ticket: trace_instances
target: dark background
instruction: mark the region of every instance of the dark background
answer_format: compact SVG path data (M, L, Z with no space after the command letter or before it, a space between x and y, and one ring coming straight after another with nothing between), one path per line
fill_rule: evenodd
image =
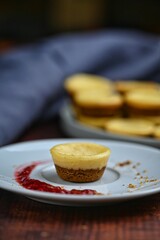
M54 35L58 33L78 31L91 31L96 29L109 28L120 28L139 29L147 32L151 32L160 35L160 0L27 0L0 0L0 40L13 40L21 42L32 41L38 38Z

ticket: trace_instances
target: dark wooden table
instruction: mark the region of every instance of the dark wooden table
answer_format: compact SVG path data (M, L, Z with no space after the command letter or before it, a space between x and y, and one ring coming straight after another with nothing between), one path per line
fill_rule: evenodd
M112 205L88 207L69 207L46 204L34 201L22 196L2 190L0 190L0 240L31 240L35 239L68 240L142 240L140 239L149 240L151 239L156 240L160 239L160 194L153 195L148 197ZM24 141L36 139L55 138L62 138L66 137L58 125L58 119L51 121L52 122L35 124L32 128L28 129L18 141Z

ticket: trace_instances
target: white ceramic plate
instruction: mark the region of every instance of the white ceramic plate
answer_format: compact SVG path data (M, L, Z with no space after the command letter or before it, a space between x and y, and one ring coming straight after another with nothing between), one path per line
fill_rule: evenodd
M106 204L116 202L142 197L160 192L160 151L154 148L136 144L114 141L87 139L56 139L52 140L47 140L33 141L10 145L0 149L0 188L16 193L24 195L29 198L39 201L52 204L77 206ZM53 146L60 143L69 142L71 141L86 141L95 142L107 146L111 149L111 156L109 160L107 169L104 174L101 180L91 183L78 184L66 182L62 180L57 176L50 154L49 149ZM22 165L29 165L35 161L43 161L48 160L50 161L37 166L31 175L31 178L40 180L44 182L49 183L55 186L62 186L68 190L73 189L93 189L103 194L104 195L71 195L51 193L29 190L22 187L15 181L15 172L16 168ZM131 164L125 165L124 163L129 160Z
M127 136L119 134L115 134L107 132L103 130L96 128L87 126L87 125L82 124L78 121L76 119L70 105L70 102L66 102L62 108L60 112L61 124L62 128L68 135L72 137L85 138L97 138L115 140L126 141L138 143L156 147L159 148L160 148L160 140L155 139L153 138L141 137Z

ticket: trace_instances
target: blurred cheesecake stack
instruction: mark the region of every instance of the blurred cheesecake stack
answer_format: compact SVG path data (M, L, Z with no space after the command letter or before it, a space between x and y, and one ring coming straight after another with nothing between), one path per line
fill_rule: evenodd
M64 86L71 100L71 104L76 118L79 122L90 127L97 127L103 129L108 132L127 135L149 137L160 138L160 90L160 84L152 82L144 81L143 82L130 80L126 81L119 80L115 81L100 76L80 73L71 76L66 79L64 83Z

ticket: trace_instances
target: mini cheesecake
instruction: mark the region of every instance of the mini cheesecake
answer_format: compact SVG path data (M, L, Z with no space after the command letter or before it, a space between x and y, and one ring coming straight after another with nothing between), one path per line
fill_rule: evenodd
M116 93L107 93L103 88L101 91L93 90L94 89L90 90L91 91L85 90L81 91L74 95L74 105L77 110L78 113L85 116L96 117L105 117L119 115L120 112L123 105L123 101L122 96Z
M133 90L128 92L125 96L124 100L129 116L136 116L134 117L141 116L160 116L160 89L136 89L138 90Z
M160 87L160 85L157 83L149 81L145 81L131 80L117 80L119 81L115 81L115 89L122 94L126 93L132 90L143 89L156 89Z
M66 90L71 97L73 97L75 93L79 92L79 91L88 89L89 91L92 89L100 90L101 89L105 89L107 92L111 92L113 88L113 85L110 80L104 77L96 75L80 73L81 74L77 74L69 76L64 82L64 86Z
M139 136L143 137L152 136L154 131L154 125L151 121L147 120L139 119L127 119L123 118L121 119L117 119L109 120L105 125L105 129L110 132L118 134L134 136Z
M110 149L107 147L98 144L86 142L76 142L72 143L66 143L57 145L51 148L51 150L50 150L56 170L59 177L66 181L73 182L85 183L86 182L92 182L97 180L101 178L107 165L108 160L110 155Z
M76 116L76 119L82 124L92 127L100 128L104 128L106 122L112 118L108 117L95 117L85 116L81 114L80 114Z

